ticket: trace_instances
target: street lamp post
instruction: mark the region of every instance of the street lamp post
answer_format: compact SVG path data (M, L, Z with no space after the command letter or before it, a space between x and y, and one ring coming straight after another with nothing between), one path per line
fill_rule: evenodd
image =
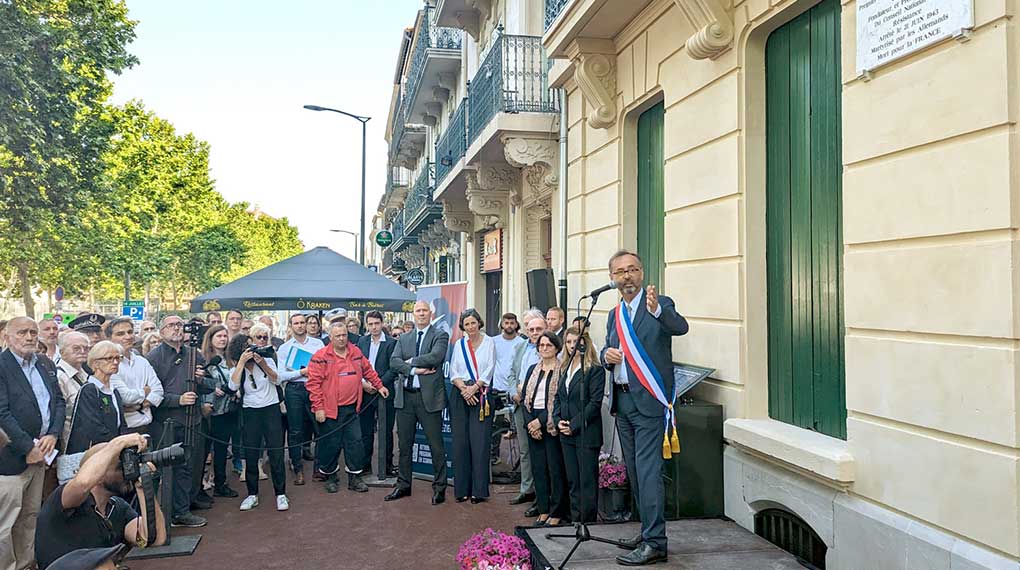
M344 115L352 118L360 122L362 126L362 144L361 201L360 232L358 232L359 263L364 265L365 259L365 246L364 242L366 217L365 205L366 195L366 134L367 122L372 118L349 113L341 110L313 105L304 105L303 108L313 111L328 111Z
M358 247L360 242L360 234L357 232L352 232L347 230L341 229L329 229L330 232L346 234L352 236L355 240L355 247ZM364 249L360 253L356 251L355 259L358 263L365 264L364 253Z

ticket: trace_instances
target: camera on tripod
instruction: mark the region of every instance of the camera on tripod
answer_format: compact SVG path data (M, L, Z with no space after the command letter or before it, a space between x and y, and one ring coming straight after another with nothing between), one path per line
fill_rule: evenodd
M200 346L206 332L210 327L210 325L193 320L184 323L183 330L189 341L189 344L193 346Z
M148 466L144 471L142 466L151 462L158 469L165 466L174 466L183 464L186 459L185 449L179 443L165 448L148 452L139 452L137 447L126 448L121 451L120 460L124 478L128 482L133 482L139 479L143 474L148 472Z

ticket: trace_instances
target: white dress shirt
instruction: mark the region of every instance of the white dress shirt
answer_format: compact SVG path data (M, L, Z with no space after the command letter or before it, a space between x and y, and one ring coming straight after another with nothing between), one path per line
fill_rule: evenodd
M152 407L158 407L163 400L164 394L163 386L148 360L129 350L119 364L118 372L111 377L110 384L119 392L124 404L129 405L139 405L148 400L152 406L148 409L144 408L137 411L125 411L125 422L130 429L150 424L152 420ZM151 388L147 397L144 390L147 385Z
M244 394L242 404L243 408L263 408L280 402L276 387L259 365L253 362L251 373L246 369L241 378L244 384ZM266 367L277 371L276 361L267 357L264 361ZM228 386L233 390L240 390L240 385L234 383L233 378L234 369L231 369L231 378ZM255 385L252 385L253 377Z
M380 332L379 337L373 336L370 337L370 344L368 358L373 369L376 369L376 362L381 345L385 339L384 333Z
M483 335L483 340L481 344L475 351L475 358L477 362L478 374L477 382L487 386L492 383L496 359L495 344L493 339ZM471 383L471 378L461 345L466 336L455 343L451 364L450 373L451 379L459 379L467 383ZM468 355L470 359L470 349L468 345Z
M507 339L502 334L491 337L495 348L495 365L493 375L492 385L493 390L504 392L508 391L511 386L509 379L513 364L514 355L518 346L527 342L527 340L515 334L512 339Z
M39 437L43 436L49 431L50 417L50 394L40 373L36 365L38 358L33 354L30 360L23 359L12 351L12 353L29 383L37 401L42 419Z
M629 379L627 369L626 361L614 366L613 379L614 383L619 384L629 384ZM644 291L642 290L628 304L630 311L629 315L632 323L635 315L638 309L644 301ZM656 309L655 313L650 315L657 319L661 314L661 304Z
M296 382L303 383L307 381L307 378L301 374L300 369L292 369L286 365L292 351L299 349L313 354L325 347L322 341L310 335L306 335L304 343L298 341L293 337L280 346L277 352L279 362L284 364L278 372L280 382Z

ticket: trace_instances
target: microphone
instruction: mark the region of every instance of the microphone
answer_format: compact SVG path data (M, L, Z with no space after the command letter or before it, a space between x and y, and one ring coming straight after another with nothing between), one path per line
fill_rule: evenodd
M219 365L223 361L222 357L218 355L214 355L206 364L203 368L207 370L212 367Z
M597 298L600 294L609 290L613 290L618 288L618 284L614 281L610 281L609 283L598 288L592 291L587 295L581 298Z

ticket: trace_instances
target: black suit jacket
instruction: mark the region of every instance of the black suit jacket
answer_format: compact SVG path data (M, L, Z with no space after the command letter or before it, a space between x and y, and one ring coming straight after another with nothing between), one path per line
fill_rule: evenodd
M446 392L444 366L449 345L449 333L439 330L433 324L423 337L419 355L415 357L416 351L417 331L415 330L402 334L397 341L391 357L391 368L400 375L401 381L395 383L394 408L403 409L403 378L410 376L413 368L436 369L433 374L419 376L422 397L426 410L433 413L440 412L446 405ZM410 358L410 363L406 362Z
M649 355L664 381L666 398L671 398L674 384L671 337L684 335L688 332L689 326L685 318L677 313L673 300L669 296L659 295L658 300L661 312L658 318L648 313L644 295L633 317L632 321L637 338ZM663 417L666 409L639 383L635 372L629 363L625 362L632 395L639 411L642 415L654 417ZM611 374L606 382L612 382L614 366L605 361L606 348L620 348L619 338L616 329L616 310L615 305L608 318L606 343L601 353L601 362ZM615 401L611 400L610 409L612 413L616 412Z
M571 436L561 435L563 442L575 442L586 447L600 448L603 442L601 409L606 375L605 369L598 364L586 369L583 376L580 367L574 374L568 391L564 377L560 379L553 411L554 424L558 426L560 421L565 420L570 423Z
M396 371L392 369L390 360L397 343L396 340L384 334L382 340L376 359L374 369L387 389L392 391L394 388L394 380L397 375ZM367 334L360 338L357 344L357 346L367 359L370 355L371 341L371 335Z
M55 364L45 356L37 356L36 366L49 392L50 398L49 411L50 419L49 426L42 426L42 417L37 400L30 384L13 354L7 348L0 356L0 429L6 433L10 440L8 445L0 449L0 475L18 475L27 468L25 458L34 446L33 440L39 437L40 432L60 438L65 419L66 405L57 380Z

